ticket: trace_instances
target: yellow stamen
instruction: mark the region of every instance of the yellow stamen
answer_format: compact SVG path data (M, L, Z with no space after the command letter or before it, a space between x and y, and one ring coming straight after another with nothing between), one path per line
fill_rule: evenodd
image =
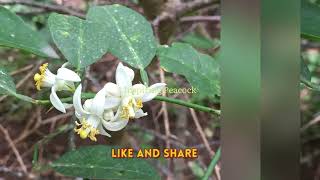
M34 80L37 81L41 80L42 77L41 76L39 73L36 73L34 76Z
M92 128L90 124L89 125L85 119L84 119L80 122L82 123L75 122L76 124L76 126L82 126L79 128L74 128L74 130L78 135L79 133L80 138L82 139L86 139L88 137L93 141L97 141L96 137L95 136L100 133L99 132L96 128Z
M86 139L88 135L88 133L84 130L82 128L79 132L80 138L82 139Z
M45 74L44 73L46 70L48 66L48 63L46 63L42 64L39 68L39 69L41 73L41 74Z
M99 131L97 129L93 128L91 128L90 131L89 135L87 136L91 139L89 140L96 141L97 141L96 137L95 136L99 134Z
M40 91L43 81L45 72L48 66L48 63L46 63L42 65L39 67L40 74L38 73L37 72L34 76L35 85L38 91L39 89Z
M136 102L136 107L137 109L141 109L143 106L142 99L138 99Z
M120 118L121 117L123 119L129 119L129 107L127 106L126 106L122 107Z

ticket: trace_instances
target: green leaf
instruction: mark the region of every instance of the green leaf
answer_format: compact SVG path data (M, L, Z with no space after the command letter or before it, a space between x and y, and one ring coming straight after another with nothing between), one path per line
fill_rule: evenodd
M301 33L303 37L310 39L316 40L320 40L320 7L307 1L308 0L302 0L301 3L302 12L301 13Z
M308 67L303 58L302 57L300 64L300 79L304 81L309 81L311 84L311 73L308 68Z
M161 179L157 173L154 168L143 159L131 158L123 158L123 159L111 157L111 147L107 146L99 145L94 146L90 146L82 147L77 150L72 151L68 152L61 157L57 160L51 163L51 167L56 171L64 175L68 176L88 178L97 179L145 179Z
M19 94L16 93L16 87L14 82L12 78L8 73L6 69L2 67L0 67L0 95L7 95L14 96L19 99L30 102L34 102L35 101L31 98L27 96Z
M15 14L5 8L0 6L0 22L1 26L0 31L0 46L4 46L21 49L25 51L30 52L37 55L45 57L58 58L58 56L56 53L44 38L37 32L31 29L28 25L24 23L22 19Z
M109 52L123 61L127 63L133 67L141 69L145 68L151 61L155 55L156 51L156 43L150 23L141 15L133 10L117 4L115 5L95 7L90 8L87 15L87 19L98 23L102 23L102 28L106 31L105 34L110 42Z
M12 78L8 73L5 68L1 67L0 68L0 95L12 95L16 93L16 89L15 84Z
M95 62L101 58L107 51L109 43L109 41L105 38L109 36L107 32L103 31L100 24L87 21L78 18L73 16L62 15L54 13L49 16L48 23L52 37L55 43L59 49L63 54L68 61L75 67L79 69L87 66Z
M143 81L144 85L148 86L149 84L149 80L148 75L146 71L147 70L141 69L140 68L140 73L142 81Z
M320 86L312 82L311 81L311 73L308 68L308 67L303 58L301 58L300 67L300 82L304 84L307 87L311 89L316 91L320 91Z
M194 175L199 178L202 177L203 177L204 173L205 173L201 166L195 161L190 161L189 160L188 165Z
M207 49L215 48L219 46L220 44L219 40L215 39L215 40L210 39L199 34L193 33L193 32L188 34L182 38L182 41L191 45L196 48Z
M35 103L35 100L30 97L20 94L16 94L18 93L14 94L15 97L21 100L33 103Z
M220 67L216 60L209 56L198 52L194 49L191 45L183 43L173 43L171 47L164 46L159 48L158 52L158 56L160 60L161 65L166 71L179 74L185 76L191 85L198 89L203 94L209 96L220 95L220 85L219 81L220 77Z

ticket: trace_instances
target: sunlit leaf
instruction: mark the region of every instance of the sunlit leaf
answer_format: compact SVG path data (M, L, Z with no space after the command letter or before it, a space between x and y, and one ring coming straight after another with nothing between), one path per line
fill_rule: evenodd
M303 37L310 39L316 40L320 40L320 7L307 1L308 0L301 0L301 33Z
M219 81L220 75L220 67L216 60L209 56L198 52L194 49L191 45L183 43L173 43L171 47L160 47L158 51L158 56L160 60L161 65L166 71L179 74L185 76L191 85L199 89L200 93L210 96L211 95L220 95L220 85Z
M135 179L133 180L142 179L151 180L160 178L155 169L143 159L131 158L111 158L111 147L107 146L99 145L94 146L90 146L82 147L77 150L72 151L68 152L61 157L50 165L54 170L64 175L68 176L88 178L99 179Z
M100 24L87 21L78 18L73 16L62 15L54 13L49 16L48 23L52 37L55 43L59 49L63 54L68 61L75 67L79 69L87 66L95 62L101 58L107 51L109 44L107 38L110 35L102 29Z
M31 29L28 25L24 23L22 19L15 14L5 8L0 6L0 46L4 46L21 49L32 53L41 56L45 57L58 58L58 56L56 53L48 43L41 35L41 34Z
M133 67L137 68L142 69L148 65L151 61L155 55L156 51L156 43L150 23L141 15L133 10L120 5L115 5L95 7L91 7L87 15L87 20L94 21L92 22L103 23L101 28L105 30L105 34L110 42L109 52L116 56L121 60L129 64Z
M193 32L188 34L181 39L183 42L188 43L194 47L197 48L206 49L215 48L219 46L220 44L219 40L215 39L210 39L199 34L193 33Z

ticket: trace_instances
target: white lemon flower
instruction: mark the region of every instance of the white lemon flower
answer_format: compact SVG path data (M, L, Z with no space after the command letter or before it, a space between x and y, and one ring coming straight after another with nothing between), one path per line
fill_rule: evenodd
M56 75L51 72L48 68L48 63L42 64L39 68L40 73L36 73L34 76L35 85L37 89L37 90L41 90L41 87L51 87L51 89L50 100L53 106L58 110L64 113L66 112L66 108L71 107L67 104L63 104L55 92L65 90L70 91L74 91L75 87L74 86L74 82L80 82L81 80L80 78L75 72L64 67L66 64L62 65L62 67L57 70L57 74Z
M73 97L73 104L75 109L75 113L76 117L80 120L80 123L76 122L76 125L81 127L73 129L76 133L80 135L81 138L84 139L88 137L93 141L97 141L96 137L95 136L99 134L105 135L106 136L111 137L103 128L102 124L103 118L104 106L106 93L104 89L100 90L95 96L93 99L89 99L85 101L84 105L82 107L81 98L81 91L82 87L83 86L79 85L76 90Z
M134 78L134 71L120 63L119 62L116 72L116 84L112 83L107 83L104 87L106 94L105 105L105 109L109 109L105 113L107 121L103 122L104 127L108 130L112 131L116 131L120 130L125 127L129 119L138 118L148 115L141 109L143 107L143 103L151 100L161 92L166 85L165 83L157 83L149 87L142 84L131 85ZM116 110L116 114L114 116L112 110Z

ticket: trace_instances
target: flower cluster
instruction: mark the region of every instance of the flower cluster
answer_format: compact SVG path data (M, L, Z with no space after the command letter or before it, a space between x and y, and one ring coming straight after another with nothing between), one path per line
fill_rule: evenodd
M155 97L165 88L166 84L162 83L157 83L148 87L142 84L132 84L134 77L134 71L120 63L119 62L116 72L116 84L111 82L106 83L102 89L97 93L93 99L87 99L82 105L81 98L81 94L82 88L81 84L75 89L74 83L81 81L80 77L73 71L65 68L65 64L60 68L58 70L56 75L50 72L47 68L48 64L44 64L39 68L40 73L35 74L34 78L36 87L39 91L43 87L51 87L51 91L50 100L53 106L58 110L64 113L66 112L66 108L72 107L72 104L66 104L61 102L56 93L56 91L60 91L65 90L74 92L73 99L73 106L75 110L75 115L80 120L75 122L77 127L73 130L83 139L88 138L93 141L97 141L96 136L99 134L111 137L107 131L118 131L122 129L127 125L129 120L142 117L148 114L142 110L143 106L143 103L151 100Z

